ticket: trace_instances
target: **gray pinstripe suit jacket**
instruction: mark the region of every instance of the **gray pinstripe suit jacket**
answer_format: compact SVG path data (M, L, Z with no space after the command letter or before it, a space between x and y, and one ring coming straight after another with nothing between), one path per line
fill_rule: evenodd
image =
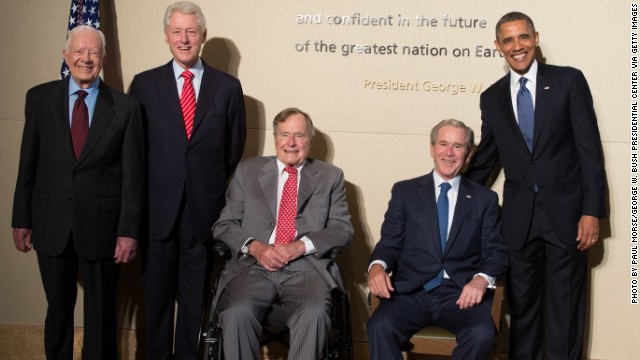
M243 161L237 167L226 194L226 205L212 230L214 238L225 242L235 256L227 263L220 280L217 298L231 279L254 264L257 259L241 255L241 247L250 237L266 243L275 227L277 219L277 189L278 179L276 158L271 156L250 158ZM332 288L343 286L338 269L334 262L323 258L330 249L337 246L347 247L351 242L353 231L347 206L343 171L338 168L318 160L308 159L302 170L298 194L298 214L296 218L297 238L307 236L313 243L318 252L314 255L305 256L297 261L307 261L318 271Z

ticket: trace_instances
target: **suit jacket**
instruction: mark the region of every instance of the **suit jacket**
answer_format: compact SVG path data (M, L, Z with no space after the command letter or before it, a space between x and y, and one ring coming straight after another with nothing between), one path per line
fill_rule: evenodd
M224 195L228 179L243 154L246 134L243 92L239 81L232 76L204 64L204 71L197 100L193 130L191 140L187 138L171 61L163 66L143 72L135 76L129 93L142 103L148 139L148 195L149 237L153 239L164 239L168 237L177 219L185 195L195 236L201 241L211 241L211 228L224 204Z
M480 104L482 115L482 134L477 153L471 162L466 175L484 184L497 166L502 165L505 176L503 203L504 235L511 248L518 249L524 245L532 215L534 196L534 185L537 187L552 227L560 239L569 245L574 246L577 233L577 224L582 215L605 217L604 192L604 169L600 137L590 91L584 75L578 69L547 65L538 63L533 145L533 153L529 152L518 126L513 109L510 92L509 73L490 87L481 95Z
M143 132L140 106L134 99L100 82L98 95L89 132L82 152L76 162L71 140L68 105L69 79L39 85L29 90L26 97L25 124L20 155L20 162L14 199L12 228L32 228L32 242L36 251L51 256L60 255L64 250L72 234L76 253L82 258L90 260L112 258L114 254L117 235L138 238L143 207L144 182L143 165Z
M214 238L225 242L236 256L228 261L219 283L219 289L223 289L226 284L239 273L257 262L252 256L240 256L243 244L250 238L267 243L277 223L277 211L278 172L275 156L250 158L241 162L238 166L227 190L226 205L212 230ZM302 257L299 261L307 261L323 276L331 288L343 287L336 263L324 257L330 249L337 246L346 247L351 243L353 231L347 206L343 171L331 165L314 159L308 159L302 170L298 193L296 225L297 238L307 236L313 243L318 253ZM223 291L217 291L218 298Z
M395 183L392 189L392 196L381 229L381 238L370 257L370 261L379 260L386 262L388 272L393 272L392 281L396 292L400 294L410 293L420 288L444 268L450 278L461 288L478 273L484 273L491 276L500 276L506 271L507 265L506 246L500 233L501 227L497 195L492 191L463 177L460 183L456 205L445 250L441 250L433 172L424 176Z

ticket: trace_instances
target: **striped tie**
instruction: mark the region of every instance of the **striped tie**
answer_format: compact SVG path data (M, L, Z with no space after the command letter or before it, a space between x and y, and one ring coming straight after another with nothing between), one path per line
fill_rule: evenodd
M196 102L195 92L192 83L192 79L194 76L190 71L186 70L181 74L184 80L181 96L180 99L180 103L182 110L187 138L190 139L192 133L194 121Z

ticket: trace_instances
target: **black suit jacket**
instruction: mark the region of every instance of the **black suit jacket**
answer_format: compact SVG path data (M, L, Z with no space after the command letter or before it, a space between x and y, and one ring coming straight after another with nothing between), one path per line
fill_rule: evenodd
M99 92L86 142L80 156L76 162L71 140L68 105L68 93L69 79L39 85L29 90L26 97L25 123L13 210L12 228L32 228L32 240L35 250L46 255L57 256L63 252L72 233L76 252L80 257L90 260L113 258L117 236L139 237L144 191L143 152L143 133L140 106L134 99L108 86L100 80Z
M600 137L590 91L584 75L578 69L538 64L533 145L533 153L529 152L517 124L511 100L509 73L490 87L481 95L480 104L482 115L482 134L477 153L471 162L466 175L484 184L497 165L501 164L505 174L503 210L504 234L512 249L519 249L524 245L533 208L534 194L534 185L536 185L554 230L561 240L574 247L579 219L582 215L605 216L604 195L604 169Z
M240 83L236 78L205 65L197 101L192 138L187 140L173 69L171 61L163 66L137 74L131 85L130 94L140 101L146 121L148 139L149 237L153 239L164 239L168 237L177 219L184 194L187 200L194 233L200 241L212 241L211 228L224 205L224 195L228 180L243 153L246 133L244 99Z
M388 272L393 272L392 280L396 292L400 294L410 293L420 288L444 268L452 280L461 288L477 273L484 273L491 276L500 276L506 271L507 265L506 246L500 233L501 227L497 194L490 190L463 177L460 184L456 206L445 250L441 250L433 173L424 176L395 183L392 189L392 195L381 230L381 237L370 258L370 263L376 259L386 262Z

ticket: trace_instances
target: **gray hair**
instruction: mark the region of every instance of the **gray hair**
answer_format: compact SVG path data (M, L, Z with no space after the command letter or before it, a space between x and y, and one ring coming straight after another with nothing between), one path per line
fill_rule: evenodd
M177 2L168 6L165 13L164 20L164 28L165 30L169 27L170 19L176 11L177 12L185 14L190 14L196 16L197 23L200 27L202 32L206 32L207 29L206 24L206 20L202 11L200 7L194 3L187 1L183 1L181 2Z
M289 117L293 115L299 114L305 117L306 123L307 134L311 140L315 133L314 125L309 115L303 111L299 109L294 107L290 107L283 110L278 113L275 117L273 121L273 132L275 136L276 134L277 124L284 122Z
M459 120L453 119L447 119L441 121L431 130L430 139L431 145L435 145L437 139L437 135L440 129L445 126L449 126L462 129L466 132L465 140L467 151L471 151L474 146L474 131L463 122Z
M104 57L106 54L106 40L104 34L99 30L92 27L88 25L79 25L74 28L68 32L66 43L64 49L67 54L70 50L71 42L76 35L81 32L89 32L93 33L98 34L101 42L101 55Z

